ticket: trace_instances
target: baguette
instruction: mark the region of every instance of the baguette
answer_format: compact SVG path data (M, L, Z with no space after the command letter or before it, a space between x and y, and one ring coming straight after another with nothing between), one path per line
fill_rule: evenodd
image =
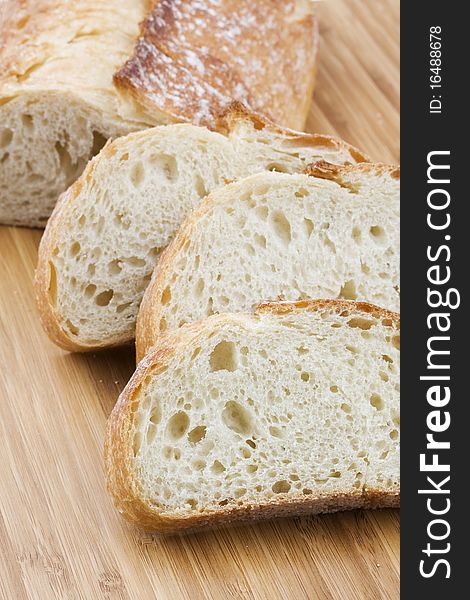
M61 198L48 224L39 249L36 288L42 321L45 329L53 341L68 350L83 351L126 343L134 339L138 307L160 253L173 237L182 221L207 193L225 182L264 170L302 171L308 163L323 158L339 164L363 161L368 158L349 145L326 136L306 134L281 129L257 115L244 111L240 105L234 105L216 124L221 133L187 124L163 126L132 134L109 143L87 167L81 177Z
M285 125L303 127L312 93L316 63L318 31L308 0L287 0L283 2L236 0L215 3L207 0L130 0L123 2L83 0L5 0L0 10L0 223L43 228L58 197L81 173L90 157L96 154L108 139L156 125L184 121L215 126L215 116L233 100L238 100ZM139 31L139 23L150 8L148 15Z
M120 397L108 421L105 446L105 465L108 489L122 515L137 526L164 534L246 520L361 508L395 507L399 502L399 315L367 304L348 301L313 301L263 305L255 314L222 314L183 328L165 337L144 359Z
M231 184L212 193L186 221L158 263L140 308L136 335L138 360L155 344L161 335L186 323L199 320L214 313L247 311L259 302L279 299L296 300L308 298L338 298L365 300L393 310L399 307L399 177L397 169L371 163L349 167L341 167L320 163L310 169L311 175L299 174L261 173Z

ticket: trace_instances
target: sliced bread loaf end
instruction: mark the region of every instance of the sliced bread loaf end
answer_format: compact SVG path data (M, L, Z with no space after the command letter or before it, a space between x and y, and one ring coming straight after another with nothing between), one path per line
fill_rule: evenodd
M399 504L399 315L368 304L349 301L307 301L264 305L254 314L227 314L213 316L204 321L184 327L162 339L159 345L141 362L110 416L106 435L105 460L108 489L122 515L136 525L163 533L212 526L228 522L357 508L393 507Z

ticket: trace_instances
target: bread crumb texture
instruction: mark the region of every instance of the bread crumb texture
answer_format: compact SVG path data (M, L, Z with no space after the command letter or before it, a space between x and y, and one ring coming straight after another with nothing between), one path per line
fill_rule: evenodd
M264 505L293 503L293 514L306 501L313 512L336 508L320 499L337 496L336 509L366 505L374 494L390 495L389 503L399 493L399 316L379 309L364 311L355 302L305 303L306 309L287 304L284 311L261 310L256 316L219 315L195 326L187 326L175 337L171 336L143 362L111 415L108 428L107 465L109 489L125 516L135 521L134 503L146 505L147 517L153 515L158 529L166 518L177 524L179 520L226 511L233 515ZM116 469L126 481L117 486Z

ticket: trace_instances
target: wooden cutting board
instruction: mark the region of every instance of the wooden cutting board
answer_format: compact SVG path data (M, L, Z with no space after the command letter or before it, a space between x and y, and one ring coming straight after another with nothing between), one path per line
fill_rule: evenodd
M131 349L87 355L70 355L52 346L40 329L33 299L33 275L40 232L0 226L0 600L41 599L120 599L197 600L206 598L352 600L399 599L399 519L397 511L357 512L285 520L188 536L157 539L131 528L116 512L104 489L102 449L105 421L133 369L134 356ZM322 38L317 88L308 123L308 130L339 135L381 161L398 162L399 132L398 98L399 82L399 0L331 0L318 3Z

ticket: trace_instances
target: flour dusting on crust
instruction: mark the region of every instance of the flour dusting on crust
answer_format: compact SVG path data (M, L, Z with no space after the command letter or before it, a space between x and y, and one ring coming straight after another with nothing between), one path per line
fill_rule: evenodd
M317 39L316 22L311 10L311 3L304 0L258 0L158 0L144 23L133 56L115 75L115 82L120 89L129 92L145 112L158 112L167 121L189 121L210 126L214 126L214 118L235 99L249 108L263 113L278 123L301 129L307 112L313 86Z

